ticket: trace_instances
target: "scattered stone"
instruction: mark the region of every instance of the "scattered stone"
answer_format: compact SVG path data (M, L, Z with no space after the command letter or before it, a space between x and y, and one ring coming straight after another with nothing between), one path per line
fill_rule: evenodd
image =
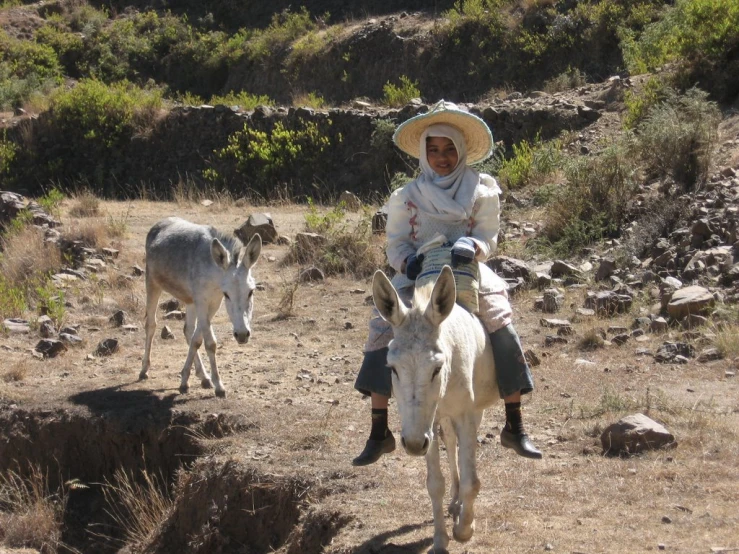
M49 339L43 339L37 344L34 350L39 353L45 358L53 358L63 352L67 352L67 348L64 343L59 340Z
M186 316L186 311L174 310L172 311L168 312L163 316L165 320L184 320Z
M125 332L134 332L139 330L138 326L133 324L126 324L121 327L121 329Z
M545 337L545 346L552 346L556 344L567 344L568 340L562 337L558 336L553 336L549 335Z
M343 191L339 197L339 204L343 203L346 210L350 211L355 212L361 209L362 203L357 195L349 191Z
M565 262L561 260L555 260L552 265L550 273L552 277L556 278L560 277L569 276L580 276L581 272L573 265Z
M541 361L533 350L528 349L524 352L524 356L526 361L531 367L535 367L540 365Z
M4 328L11 334L26 334L30 333L30 323L26 320L14 318L4 319L3 324Z
M561 309L564 302L564 295L559 290L552 288L553 289L548 289L543 292L542 303L542 310L546 313L556 313Z
M595 281L603 281L611 277L615 271L617 266L613 259L604 258L601 262L595 276Z
M572 327L570 321L565 319L553 319L542 318L540 321L540 326L548 328L561 328L563 327L568 328Z
M694 357L695 354L693 346L687 343L679 342L665 342L659 347L655 356L655 361L662 363L686 363L688 357ZM679 355L680 359L676 359Z
M577 308L576 313L579 315L587 317L591 317L595 315L595 310L587 308Z
M140 266L136 265L135 265L133 266L132 267L132 274L135 276L140 276L144 275L145 271Z
M278 235L272 219L268 213L251 214L244 223L238 228L234 230L234 235L242 241L245 245L250 241L254 234L259 234L263 243L269 244L277 241Z
M94 353L97 356L109 356L115 353L119 350L119 343L117 339L109 338L105 339L99 343Z
M161 331L161 338L165 340L171 340L175 339L175 337L171 329L166 325L164 325Z
M327 242L327 238L325 236L314 233L301 232L297 234L295 238L298 250L298 256L302 253L309 253L321 251L325 246Z
M651 321L649 325L651 332L656 333L662 333L666 332L669 328L667 321L663 317L658 317Z
M83 342L83 339L76 334L68 333L61 333L61 331L59 335L59 340L63 342L72 346L80 344Z
M53 338L56 334L56 330L53 321L47 316L41 316L47 318L46 320L42 321L39 318L39 335L43 338Z
M387 213L381 211L377 211L372 218L372 232L375 234L379 234L384 233L386 227L387 219Z
M159 308L166 312L181 310L181 302L175 298L171 298L171 299L164 301L159 304Z
M111 316L109 320L114 326L119 327L124 326L127 316L126 312L122 310L118 310Z
M703 350L697 357L697 361L701 363L723 359L723 355L719 349L714 347L712 347Z
M110 259L117 259L119 255L119 250L111 248L102 248L101 252L102 252L103 256Z
M661 425L643 414L634 414L623 418L616 423L608 426L601 435L601 444L604 452L611 455L622 454L634 454L648 450L666 447L676 447L677 443L674 436Z
M629 334L620 334L613 337L612 336L611 342L614 344L619 345L619 346L624 344L629 340L630 336Z
M485 263L502 278L518 278L520 277L527 281L531 278L531 270L527 264L523 261L518 259L505 256L496 256Z

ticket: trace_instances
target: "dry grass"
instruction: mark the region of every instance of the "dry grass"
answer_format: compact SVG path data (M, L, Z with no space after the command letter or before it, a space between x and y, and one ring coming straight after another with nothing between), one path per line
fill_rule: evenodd
M98 198L92 193L88 191L84 191L75 197L69 211L69 215L76 218L83 217L95 217L100 215L100 199Z
M49 493L47 476L39 467L32 467L28 477L24 478L12 470L0 475L0 544L10 548L35 548L43 554L56 553L60 545L62 519L67 497Z
M23 360L19 360L8 370L3 374L2 378L4 382L8 383L15 382L19 382L24 380L28 372L28 368L27 363Z
M104 221L97 219L89 219L91 220L73 221L64 229L63 238L69 241L78 241L88 248L95 248L107 246L109 238L109 228Z
M61 256L56 246L45 242L43 232L36 228L28 226L2 237L0 264L0 273L10 285L17 287L24 288L39 280L41 276L57 271L61 266Z
M287 280L283 281L282 288L282 295L277 306L279 317L283 319L294 316L294 312L296 296L300 283L297 277L290 281Z
M715 347L720 351L724 358L734 359L739 356L739 325L735 324L728 324L716 328L714 332L715 336L714 343Z
M163 479L151 474L146 470L141 470L141 480L137 481L132 474L120 469L115 472L112 482L106 482L103 488L104 495L108 505L107 512L120 527L125 537L125 543L137 546L143 545L166 517L173 507L173 501L167 491Z

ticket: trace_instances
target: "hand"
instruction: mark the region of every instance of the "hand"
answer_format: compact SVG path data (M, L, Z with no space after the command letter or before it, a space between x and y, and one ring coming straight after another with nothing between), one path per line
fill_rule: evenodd
M460 237L454 244L451 250L451 264L453 268L461 264L470 263L474 260L477 248L473 240L468 237Z
M420 274L422 269L422 265L424 258L423 254L418 255L414 254L410 254L406 259L405 266L405 272L407 277L412 280L415 281Z

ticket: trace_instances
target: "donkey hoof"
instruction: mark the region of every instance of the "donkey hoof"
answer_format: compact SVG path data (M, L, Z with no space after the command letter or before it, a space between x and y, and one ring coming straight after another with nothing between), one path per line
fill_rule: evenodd
M226 390L224 389L216 389L215 393L217 397L221 398L225 398L226 396Z
M143 372L142 371L139 375L138 379L139 381L148 379L148 374Z
M205 378L204 377L201 381L201 387L204 389L208 389L212 388L212 383L209 379Z
M189 386L186 384L179 386L179 391L181 394L185 394L188 393L189 390Z
M466 542L470 540L473 536L475 527L473 522L473 524L463 529L462 526L456 525L453 526L453 536L456 541L461 542Z

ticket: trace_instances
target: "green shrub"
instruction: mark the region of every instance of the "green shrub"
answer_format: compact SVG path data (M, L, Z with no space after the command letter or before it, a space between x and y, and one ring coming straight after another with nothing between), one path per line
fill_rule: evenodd
M213 105L221 104L229 106L237 105L243 110L249 111L254 109L260 105L271 106L275 104L267 95L256 95L243 91L238 92L231 92L223 96L216 95L211 97L208 104ZM202 100L195 97L198 101L197 104L203 104ZM194 105L193 101L188 104Z
M85 152L99 152L116 148L126 143L134 133L147 128L156 112L162 107L161 93L137 88L125 81L108 86L96 80L82 80L71 90L59 93L53 98L51 107L53 124L69 143L75 143Z
M49 46L25 40L21 40L10 37L0 28L0 109L7 109L20 106L35 92L40 91L47 92L61 82L62 71L61 66L54 50Z
M666 99L654 107L638 129L641 153L649 168L658 172L661 177L669 176L686 189L690 189L706 181L718 140L718 125L721 119L720 110L714 102L709 101L706 92L694 88L681 95L672 90L666 91Z
M313 182L317 175L316 166L325 150L331 147L332 140L322 132L317 123L310 121L297 120L292 128L284 122L278 121L270 131L262 131L251 128L247 122L242 129L228 137L228 146L215 152L219 158L235 162L236 173L240 175L259 192L271 191L275 184L309 179ZM343 140L340 133L335 140ZM327 124L332 124L328 119Z
M587 81L586 75L578 68L568 67L565 71L554 77L545 81L543 85L543 90L551 94L566 91L586 85Z
M652 108L655 105L665 98L666 92L668 85L665 80L659 77L650 77L646 82L643 89L639 92L635 92L631 90L626 91L624 99L626 110L623 122L624 128L629 129L634 129L647 115Z
M7 139L7 132L4 128L0 140L0 177L6 174L10 168L13 161L15 159L18 147L15 143Z
M405 105L414 98L420 97L420 92L417 81L413 81L405 75L401 75L399 79L400 84L397 86L388 81L383 87L383 102L390 107L400 107Z
M502 185L508 189L514 189L531 184L540 185L550 178L561 168L563 162L560 141L541 142L537 135L533 144L525 140L513 145L513 157L509 159L504 159L498 169L498 176Z
M285 51L292 42L314 30L317 26L304 5L299 12L293 12L288 9L274 15L270 24L265 30L256 30L244 44L247 57L253 61L265 61L280 52Z
M566 180L547 212L545 227L545 241L559 253L571 252L618 231L625 220L629 201L638 189L637 168L634 140L628 137L610 146L597 156L577 158L568 162L564 169Z
M702 87L716 92L720 98L733 96L739 89L735 76L737 67L736 60L739 53L739 0L677 0L674 6L668 8L663 18L648 26L642 34L622 32L622 44L624 59L631 74L648 72L669 63L677 62L684 81L692 84L698 78Z
M65 197L63 193L57 187L52 187L46 194L37 200L38 204L48 213L53 214L58 214L60 206Z
M555 200L561 185L553 184L549 183L541 186L534 191L532 199L534 206L544 206L550 204Z

